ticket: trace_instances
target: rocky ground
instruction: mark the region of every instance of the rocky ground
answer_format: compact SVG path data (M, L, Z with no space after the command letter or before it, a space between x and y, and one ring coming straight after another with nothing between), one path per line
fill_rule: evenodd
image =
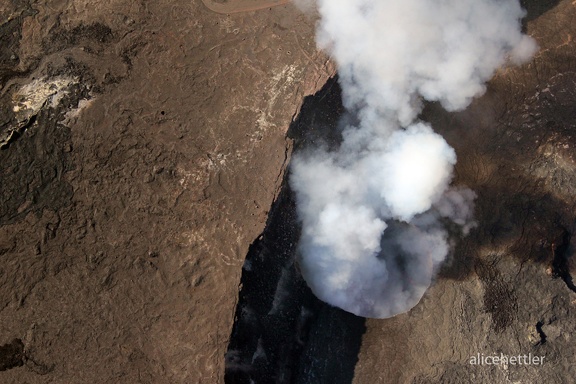
M212 383L225 382L370 383L571 383L576 375L574 340L576 309L574 247L576 184L576 6L573 0L524 2L529 12L525 28L542 47L535 60L522 67L502 70L490 84L488 92L463 113L449 114L430 104L421 116L445 136L458 153L457 182L477 191L477 227L467 238L459 239L453 255L421 303L409 313L386 320L363 320L317 301L300 278L293 260L299 230L285 173L293 146L307 145L333 124L341 109L333 64L314 47L314 20L287 4L263 8L283 1L163 1L13 0L0 4L0 280L0 383ZM546 356L543 366L470 366L469 357L478 353L531 354ZM303 99L323 87L315 97Z
M0 383L201 383L223 382L225 355L232 324L241 270L249 245L263 229L269 208L280 185L292 144L284 135L304 96L322 86L333 70L326 57L316 51L313 39L314 21L288 5L252 12L217 15L198 1L11 1L0 4L0 120L0 343L13 346L0 352Z

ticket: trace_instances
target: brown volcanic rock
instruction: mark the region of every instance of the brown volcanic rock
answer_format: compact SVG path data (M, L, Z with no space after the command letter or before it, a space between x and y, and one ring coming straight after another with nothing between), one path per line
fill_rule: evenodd
M13 52L0 57L1 105L0 139L5 147L0 154L0 345L19 337L24 345L25 366L0 373L1 383L173 383L222 382L225 352L231 328L241 269L248 246L263 228L268 208L277 192L291 147L284 135L304 96L322 85L334 69L315 48L312 22L290 5L234 15L214 14L199 2L177 1L143 2L70 0L33 2L17 1L1 6L3 43Z

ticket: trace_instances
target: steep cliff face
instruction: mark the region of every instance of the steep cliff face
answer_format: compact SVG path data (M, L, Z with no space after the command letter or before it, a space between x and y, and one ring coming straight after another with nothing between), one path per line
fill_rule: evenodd
M25 365L0 372L2 382L162 383L223 382L224 357L233 320L241 269L250 243L262 232L268 209L277 194L292 146L285 134L305 95L321 87L333 71L326 57L316 51L313 38L314 22L289 5L230 15L213 13L200 2L180 1L142 2L76 0L72 1L13 1L0 5L0 87L0 180L0 337L2 369Z

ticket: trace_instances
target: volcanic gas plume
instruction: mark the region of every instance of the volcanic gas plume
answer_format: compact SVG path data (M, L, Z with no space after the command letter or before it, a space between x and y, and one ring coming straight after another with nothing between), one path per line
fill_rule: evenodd
M360 316L384 318L404 312L415 306L431 283L436 269L448 254L450 246L445 225L450 220L467 232L472 225L474 191L450 186L456 153L428 124L417 120L423 99L440 102L448 111L461 110L485 90L484 83L492 77L496 69L506 63L520 64L528 60L537 49L534 41L521 33L520 19L525 15L517 0L318 0L316 4L320 17L317 33L318 46L328 52L337 63L344 105L352 123L341 123L342 142L337 148L322 147L296 154L292 161L290 183L297 195L298 211L303 227L299 246L301 271L309 286L320 299Z

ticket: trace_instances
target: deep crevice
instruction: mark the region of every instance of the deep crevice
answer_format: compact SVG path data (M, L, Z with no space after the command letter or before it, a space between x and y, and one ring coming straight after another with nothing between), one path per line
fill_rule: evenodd
M542 321L538 321L536 325L536 330L540 338L540 341L536 344L538 345L542 345L546 343L547 337L544 331L543 330L544 323Z
M298 269L297 260L297 246L301 229L296 212L295 197L288 183L289 174L285 171L281 189L271 208L265 230L250 246L242 272L239 296L234 323L225 362L225 383L309 383L314 382L351 383L365 327L365 319L340 310L318 300L307 286ZM294 150L302 150L309 145L317 146L319 142L328 143L334 140L337 123L342 113L340 89L334 77L315 95L306 98L297 119L291 124L288 135L294 142Z
M37 114L32 115L28 121L20 127L10 132L9 136L4 143L0 143L0 150L5 150L9 148L13 142L20 138L26 131L29 128L34 125L37 120Z
M570 246L572 234L565 229L560 242L555 248L553 247L554 256L552 265L553 277L562 279L566 285L571 291L576 292L576 286L570 273L570 261L571 257Z

